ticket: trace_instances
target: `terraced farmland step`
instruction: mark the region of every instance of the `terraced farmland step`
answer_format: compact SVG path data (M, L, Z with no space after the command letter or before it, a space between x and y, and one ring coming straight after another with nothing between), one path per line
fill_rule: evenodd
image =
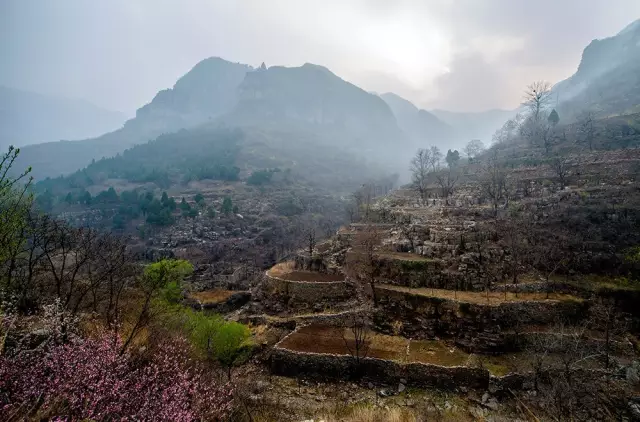
M341 274L337 274L323 273L311 271L298 270L294 268L293 263L285 262L276 265L266 272L268 276L288 281L301 282L335 282L344 281L345 277Z
M499 292L487 292L457 291L452 290L425 288L414 288L385 284L378 284L376 289L393 291L428 297L438 298L456 301L485 305L499 305L503 303L518 302L546 302L569 301L582 301L583 299L569 294L553 293L545 293L529 292L525 293Z

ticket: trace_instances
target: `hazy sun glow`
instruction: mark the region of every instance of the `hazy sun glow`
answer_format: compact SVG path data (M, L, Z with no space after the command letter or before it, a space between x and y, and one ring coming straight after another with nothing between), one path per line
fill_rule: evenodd
M419 27L409 16L384 22L369 22L361 28L358 34L358 42L362 45L363 49L392 72L407 82L417 87L423 85L425 81L445 72L450 59L450 49L447 40L439 29L426 23Z

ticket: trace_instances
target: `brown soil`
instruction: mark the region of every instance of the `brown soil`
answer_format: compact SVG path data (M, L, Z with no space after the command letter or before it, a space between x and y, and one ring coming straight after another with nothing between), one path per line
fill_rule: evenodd
M354 350L355 342L349 330L336 327L320 326L306 326L291 335L280 343L280 347L295 351L330 354L351 355L350 349ZM394 337L375 334L371 333L367 341L369 347L367 356L383 359L403 360L406 350L406 346L409 340L399 337Z
M470 355L443 342L435 341L411 340L398 336L392 336L370 333L367 340L369 347L367 356L376 358L410 362L418 362L448 366L464 366ZM312 325L301 328L280 343L280 347L295 351L331 354L350 355L354 349L353 335L349 329L317 325ZM345 339L349 344L349 348L345 343ZM407 346L409 346L409 352L407 356Z
M464 366L469 358L468 354L456 348L439 341L429 340L414 340L410 343L408 360L411 362L418 362L441 365L448 366Z
M572 295L556 293L550 293L547 298L547 293L516 293L492 292L487 293L483 292L478 292L460 291L456 292L451 290L424 288L410 288L399 286L381 284L376 287L382 290L390 290L429 297L434 297L471 303L487 305L496 305L509 302L540 301L580 301L581 299Z
M222 289L213 289L211 290L203 291L189 294L190 298L194 299L203 304L213 304L225 302L226 300L236 292Z

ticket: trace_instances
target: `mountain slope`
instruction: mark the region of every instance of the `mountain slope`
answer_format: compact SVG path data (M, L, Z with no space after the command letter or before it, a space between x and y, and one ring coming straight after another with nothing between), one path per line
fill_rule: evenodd
M400 127L411 140L414 144L414 148L421 147L428 145L434 145L441 148L450 147L450 143L455 137L455 130L451 126L425 110L419 109L413 104L407 100L393 93L386 93L379 96L389 105L393 112Z
M43 95L26 91L0 86L0 147L3 151L9 145L20 146L48 141L64 139L81 139L98 135L116 129L122 125L126 118L123 113L105 110L86 101Z
M638 107L640 103L640 20L637 20L614 36L600 40L594 40L584 49L580 63L576 73L569 78L556 84L552 89L560 102L560 111L569 118L577 116L582 111L589 109L597 112L605 116L612 115L626 114L640 111Z
M236 91L250 67L246 65L228 62L219 58L209 58L200 62L190 71L177 81L173 88L160 91L151 102L137 110L136 117L126 122L123 128L95 138L72 142L51 142L24 148L16 164L17 168L33 166L35 178L52 177L70 173L89 164L92 160L112 156L135 144L146 142L162 134L199 125L217 117L233 108L237 100Z
M378 97L365 91L354 85L343 80L324 67L311 64L306 64L300 67L286 67L276 66L248 73L239 88L239 100L233 111L221 119L226 123L236 125L248 125L309 130L323 134L329 135L326 139L334 138L336 142L354 148L370 149L374 147L390 148L393 142L403 141L403 136L396 123L395 117L385 102Z
M404 148L397 148L399 142L404 145L405 137L397 125L394 115L383 100L343 80L324 67L308 64L294 68L278 67L254 70L246 65L230 63L218 58L210 58L199 63L170 89L159 92L151 102L138 110L135 118L128 121L123 128L94 139L75 142L56 142L25 148L16 168L32 165L36 179L70 173L90 163L92 159L112 156L135 144L154 139L161 134L204 125L277 129L286 137L286 133L303 133L303 138L315 134L321 142L316 147L339 146L366 156L371 159L388 159L404 152ZM51 160L50 156L58 156L59 160Z

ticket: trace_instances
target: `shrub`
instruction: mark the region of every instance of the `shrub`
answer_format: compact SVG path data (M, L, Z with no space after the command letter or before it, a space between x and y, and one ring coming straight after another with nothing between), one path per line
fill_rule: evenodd
M21 416L25 418L63 420L144 420L177 421L220 420L230 412L232 403L232 389L227 385L217 385L205 376L204 369L190 365L188 345L181 339L170 339L146 359L135 359L130 355L118 353L122 345L118 339L106 334L95 339L75 340L69 343L55 346L46 351L22 352L12 358L0 357L0 390L4 392L0 399L0 419L5 420L11 415L17 419Z
M242 324L235 322L226 322L217 329L214 334L212 340L212 352L216 359L227 369L229 380L231 377L231 370L233 366L240 364L249 357L251 345L249 342L251 332L248 327Z

